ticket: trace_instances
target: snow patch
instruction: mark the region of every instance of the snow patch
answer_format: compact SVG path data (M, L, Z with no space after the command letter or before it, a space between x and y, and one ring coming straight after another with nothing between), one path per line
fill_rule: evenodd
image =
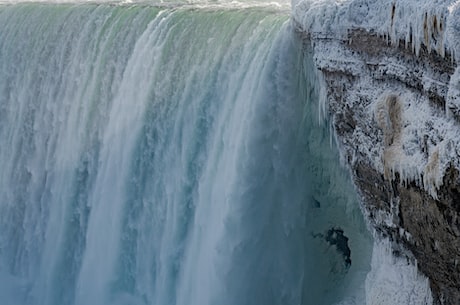
M389 240L375 240L371 264L372 268L366 279L366 305L373 305L387 304L400 305L429 305L433 304L433 299L427 278L419 273L417 266L404 257L398 257L394 255Z

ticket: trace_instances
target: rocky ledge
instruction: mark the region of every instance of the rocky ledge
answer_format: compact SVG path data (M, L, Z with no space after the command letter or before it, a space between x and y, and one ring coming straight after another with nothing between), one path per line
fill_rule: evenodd
M330 118L343 159L353 174L353 179L363 202L363 210L377 238L386 238L391 241L393 253L417 263L418 270L428 277L435 304L460 304L460 110L459 85L456 53L455 24L450 20L459 14L454 1L435 1L429 6L424 5L425 1L350 1L304 1L294 5L294 22L306 41L313 49L315 65L318 70L324 92L324 114ZM410 9L418 5L416 14Z

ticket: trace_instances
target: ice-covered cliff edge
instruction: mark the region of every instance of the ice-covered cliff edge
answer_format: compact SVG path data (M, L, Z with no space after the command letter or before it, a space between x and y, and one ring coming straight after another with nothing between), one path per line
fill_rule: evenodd
M460 69L456 67L460 57L460 1L378 0L312 1L305 0L293 3L293 18L299 30L314 49L315 63L324 82L325 99L320 116L329 115L342 153L343 161L350 166L357 187L363 199L365 212L377 236L391 240L394 254L416 260L420 271L428 277L436 304L460 304L460 151Z

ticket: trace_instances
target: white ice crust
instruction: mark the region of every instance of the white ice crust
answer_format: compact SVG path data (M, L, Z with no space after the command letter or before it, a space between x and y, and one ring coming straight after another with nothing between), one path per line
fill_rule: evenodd
M347 162L353 164L355 158L364 158L371 166L389 179L394 179L397 173L402 183L414 182L436 199L448 166L460 169L460 69L456 66L460 59L460 1L444 0L292 0L292 13L294 22L310 41L313 48L315 65L319 71L337 72L352 76L354 83L352 89L346 92L346 98L341 102L354 111L362 112L361 118L367 122L360 125L372 126L365 130L355 128L351 137L341 139L342 149L348 149ZM381 304L404 305L433 303L427 279L418 273L416 265L401 258L392 256L390 243L377 240L374 249L371 271L366 282L367 305ZM424 66L415 68L397 56L389 57L358 54L346 46L352 43L350 32L359 31L380 37L389 47L404 48L404 52L413 54L415 65L419 57L428 58L433 54L452 67L451 72L441 73L422 60ZM445 108L434 105L426 92L435 92L445 99ZM392 216L382 212L375 221L395 228ZM410 76L420 81L421 89L410 88L405 83ZM392 77L389 82L374 79L375 74L379 72L383 75ZM323 96L320 100L324 103L319 109L328 109L329 99ZM370 65L377 67L370 76ZM376 57L380 62L371 63ZM359 105L365 99L365 104Z
M411 49L419 55L421 44L425 45L429 50L436 50L443 55L445 51L456 53L460 46L460 26L458 22L460 15L460 1L448 0L314 0L293 0L292 4L294 19L301 24L304 30L312 35L329 35L336 38L343 38L347 30L355 28L362 28L386 36L394 44L403 39Z
M457 67L452 75L447 75L448 88L446 96L446 106L443 112L430 106L426 96L413 91L389 86L373 86L372 79L366 79L362 72L366 63L359 59L346 48L340 47L349 40L349 32L358 29L378 35L387 41L389 45L399 45L403 43L408 50L419 56L422 48L429 52L435 52L440 56L456 65L460 56L460 1L445 0L324 0L292 0L293 19L303 32L310 37L314 48L315 62L319 70L328 70L343 71L361 78L359 92L349 92L349 96L366 94L371 97L372 105L365 105L369 112L369 118L375 120L376 111L389 94L398 94L402 109L402 129L400 138L386 153L386 161L384 157L385 148L378 144L362 139L358 141L362 146L358 151L368 156L368 160L374 160L374 167L382 172L387 171L392 175L397 172L403 182L414 181L437 199L437 190L442 185L444 172L449 165L460 169L460 129L457 121L453 119L452 109L460 109L460 71ZM394 75L399 78L404 78L407 68L392 58L378 64L385 67L385 73ZM429 91L432 87L443 86L429 71L421 71L419 76L424 90Z
M388 241L376 241L374 245L372 260L372 269L368 275L366 281L366 305L380 305L385 304L400 305L431 305L433 302L427 278L418 273L417 268L412 263L401 257L396 257L392 254L392 250Z

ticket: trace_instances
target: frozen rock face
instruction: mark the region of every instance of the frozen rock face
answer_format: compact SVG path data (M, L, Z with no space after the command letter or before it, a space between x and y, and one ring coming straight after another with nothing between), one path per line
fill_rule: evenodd
M344 162L351 168L354 180L363 201L363 208L376 236L390 240L394 254L416 262L420 271L429 278L435 304L460 304L460 73L457 64L460 54L460 1L407 1L368 0L338 1L302 1L293 3L293 14L298 30L313 47L315 63L323 83L324 96L323 115L330 118Z

